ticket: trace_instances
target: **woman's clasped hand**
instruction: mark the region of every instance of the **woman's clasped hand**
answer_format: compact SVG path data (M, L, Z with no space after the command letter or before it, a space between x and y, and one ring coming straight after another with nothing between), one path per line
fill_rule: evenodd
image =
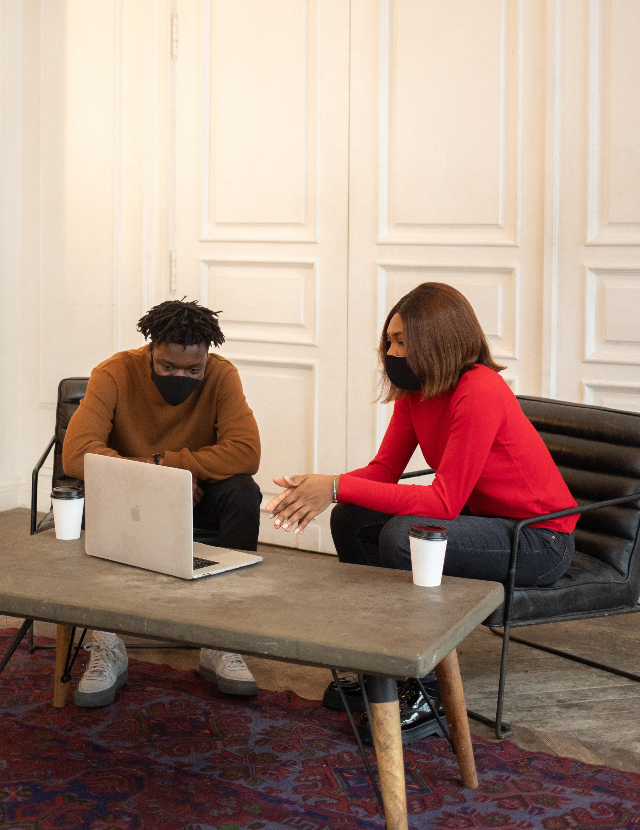
M308 523L327 508L333 502L334 490L334 482L337 488L339 481L339 476L335 476L312 474L285 476L273 480L277 486L286 488L283 492L273 498L266 506L270 519L275 519L274 525L277 529L281 527L287 532L291 530L297 522L295 533L302 534Z

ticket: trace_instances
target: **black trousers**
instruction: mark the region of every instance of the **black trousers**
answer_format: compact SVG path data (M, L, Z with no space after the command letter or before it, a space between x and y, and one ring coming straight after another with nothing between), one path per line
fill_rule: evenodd
M506 583L507 579L513 529L517 523L515 519L461 515L456 520L444 520L413 516L394 516L351 504L340 504L333 508L331 516L331 532L340 561L344 562L407 570L411 570L411 562L408 532L413 524L444 526L448 532L448 540L443 571L445 575ZM555 583L569 567L575 546L573 533L563 533L553 530L525 527L521 532L516 574L516 586L545 586Z
M249 474L239 474L217 482L200 483L204 494L199 504L193 508L194 541L209 545L240 550L256 551L257 547L260 519L261 492L258 486Z

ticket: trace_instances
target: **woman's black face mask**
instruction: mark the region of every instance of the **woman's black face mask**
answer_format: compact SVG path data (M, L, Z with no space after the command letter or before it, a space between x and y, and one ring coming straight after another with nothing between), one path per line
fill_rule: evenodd
M385 356L385 368L387 376L393 385L400 389L407 391L420 391L422 387L418 378L409 366L405 357L399 357L387 354Z
M185 402L203 380L183 376L159 375L155 372L152 355L151 360L151 378L165 401L172 406L177 406Z

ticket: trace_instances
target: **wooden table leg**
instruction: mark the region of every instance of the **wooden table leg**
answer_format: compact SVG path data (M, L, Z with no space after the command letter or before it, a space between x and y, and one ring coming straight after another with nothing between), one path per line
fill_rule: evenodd
M53 703L54 707L60 708L65 706L68 688L69 683L62 683L61 678L64 673L67 653L72 634L73 627L68 625L57 625L56 650Z
M454 649L435 668L438 683L461 775L463 786L474 789L478 787L478 781L462 684L456 650Z
M408 830L406 791L397 689L397 682L392 679L368 676L367 691L369 698L372 723L372 731L378 764L378 772L385 813L387 830Z

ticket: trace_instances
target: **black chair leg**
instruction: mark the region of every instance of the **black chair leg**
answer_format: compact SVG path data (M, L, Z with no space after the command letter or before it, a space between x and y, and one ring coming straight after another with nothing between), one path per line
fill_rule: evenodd
M468 712L469 716L494 728L496 736L500 739L507 737L511 734L512 730L509 724L502 723L502 716L506 678L507 658L509 641L511 641L591 667L635 681L640 683L640 675L635 673L613 667L548 646L535 643L510 634L510 625L506 625L502 632L496 626L489 626L490 631L495 635L503 639L501 667L497 708L495 722L473 712Z
M531 647L535 649L571 660L575 662L632 680L640 682L640 675L620 669L615 668L586 658L581 657L559 649L531 642L512 635L510 637L511 641ZM493 628L489 629L498 636L503 636L501 633Z
M56 643L50 644L45 643L43 644L34 644L34 621L32 621L32 624L29 630L28 637L28 652L33 653L38 649L56 649Z
M0 663L0 673L3 671L25 635L34 622L30 619L26 619L11 643L5 655Z
M495 732L497 738L502 739L511 734L512 730L510 726L502 723L502 717L506 680L508 651L510 634L510 625L508 621L504 626L503 635L503 640L498 695L496 711Z
M145 649L156 650L174 649L185 650L200 650L201 646L176 643L163 643L141 644L132 644L125 642L127 650Z
M164 643L140 644L130 644L125 642L125 645L128 650L141 649L149 649L154 650L163 649L200 650L201 646L196 646L184 644ZM31 628L28 637L29 650L32 654L37 649L45 649L56 650L56 643L34 644L33 637L33 628ZM87 634L87 629L83 629L83 637Z
M350 707L338 678L336 670L332 669L333 678L340 695L344 709L346 712L354 735L366 768L373 789L381 808L384 812L384 805L381 792L372 769L363 744L355 723ZM362 690L366 709L369 719L371 725L371 718L363 675L359 675Z
M507 622L502 633L498 632L494 627L490 627L491 632L503 638L498 694L495 721L470 710L466 710L469 717L493 728L496 736L499 740L503 740L511 735L513 731L511 725L502 721L504 699L506 680L508 651L510 636L510 626Z

